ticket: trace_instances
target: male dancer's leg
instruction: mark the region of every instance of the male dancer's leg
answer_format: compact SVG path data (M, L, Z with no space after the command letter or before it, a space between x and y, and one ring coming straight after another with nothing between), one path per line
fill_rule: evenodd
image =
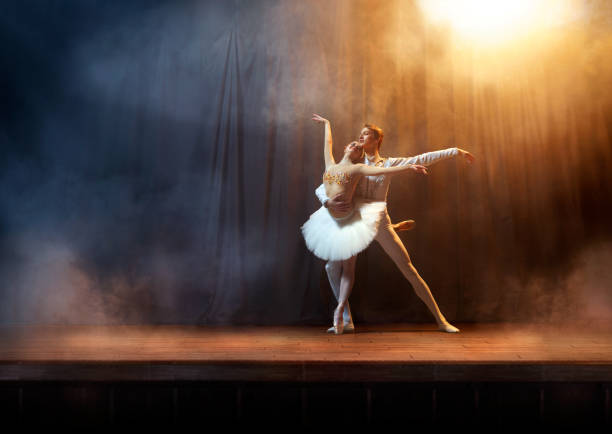
M342 270L342 261L328 261L325 266L325 268L332 290L337 301L339 300L340 286ZM414 219L392 224L392 228L396 231L407 231L413 229L415 225ZM348 324L349 326L346 330L350 330L353 325L352 315L350 310L350 306L347 300L343 316L345 328ZM327 331L333 331L333 327Z
M451 325L445 318L440 311L432 294L428 286L418 273L416 269L411 262L410 257L399 237L393 229L388 215L382 219L376 239L383 249L394 262L413 287L418 297L426 304L430 311L434 316L440 330L448 332L458 332L459 329Z
M332 290L337 301L339 301L340 295L340 288L342 272L342 261L328 261L325 266L325 268ZM348 300L347 299L343 315L343 321L346 328L347 325L351 325L347 330L351 329L353 322L352 317Z

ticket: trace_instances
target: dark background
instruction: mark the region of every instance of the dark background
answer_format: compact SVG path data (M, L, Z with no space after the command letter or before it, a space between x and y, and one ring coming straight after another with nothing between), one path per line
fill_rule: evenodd
M474 165L451 159L432 166L428 177L402 175L393 179L388 208L393 220L415 218L417 229L401 235L417 269L429 285L445 316L453 322L508 321L598 323L612 320L612 148L610 139L612 120L612 13L604 1L576 1L574 17L493 48L461 42L448 25L428 21L416 3L395 1L40 1L4 1L0 18L0 324L49 323L329 324L333 305L321 262L306 249L298 228L319 205L313 192L321 180L323 128L309 119L313 111L331 119L337 157L343 145L356 138L364 122L374 122L384 128L383 156L408 156L457 145L477 157ZM434 321L428 310L376 243L359 256L356 286L350 300L356 322Z

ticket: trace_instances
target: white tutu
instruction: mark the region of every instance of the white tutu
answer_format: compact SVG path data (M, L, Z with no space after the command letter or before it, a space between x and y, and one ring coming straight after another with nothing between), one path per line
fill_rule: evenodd
M310 216L308 220L301 228L307 247L318 257L325 260L345 260L357 254L369 246L375 237L386 207L386 201L369 201L361 199L354 199L354 212L346 217L339 219L334 218L324 206Z

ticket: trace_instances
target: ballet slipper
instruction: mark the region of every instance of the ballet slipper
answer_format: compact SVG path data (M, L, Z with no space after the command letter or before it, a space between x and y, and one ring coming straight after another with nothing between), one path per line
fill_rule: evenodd
M414 220L410 219L410 220L403 221L392 225L394 230L397 232L413 230L416 224Z
M334 333L338 335L343 333L344 327L343 315L342 314L344 309L339 306L338 306L334 312L334 313L333 323Z
M355 330L354 324L352 321L349 323L344 323L343 333L350 332L354 332ZM335 333L336 329L334 326L331 327L327 329L327 333Z
M451 325L451 324L447 322L443 322L439 324L438 323L439 330L444 332L451 333L456 333L460 331L461 330Z

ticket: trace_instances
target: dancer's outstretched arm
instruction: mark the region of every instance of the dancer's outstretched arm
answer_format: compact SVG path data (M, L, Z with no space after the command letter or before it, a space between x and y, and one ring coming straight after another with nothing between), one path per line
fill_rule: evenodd
M364 176L371 176L386 175L395 174L403 172L412 171L422 174L427 175L427 168L422 165L408 164L385 168L386 167L370 166L363 164L356 164L356 172Z
M388 164L391 166L400 166L410 164L416 164L425 166L429 166L435 163L457 156L465 158L468 163L472 163L475 159L473 155L469 152L456 147L429 152L417 155L417 156L402 158L390 158Z
M395 166L389 167L369 166L361 163L355 165L355 172L363 176L367 176L390 175L408 171L412 171L426 175L427 175L427 169L424 165L412 164L402 162L402 164L398 164ZM327 207L332 200L337 201L340 203L344 203L344 199L342 194L332 198L328 198L323 183L315 191L315 193L322 204Z
M324 151L325 165L326 170L335 163L333 156L332 145L333 145L332 140L331 128L329 120L326 119L317 114L313 114L312 120L321 123L325 123Z

